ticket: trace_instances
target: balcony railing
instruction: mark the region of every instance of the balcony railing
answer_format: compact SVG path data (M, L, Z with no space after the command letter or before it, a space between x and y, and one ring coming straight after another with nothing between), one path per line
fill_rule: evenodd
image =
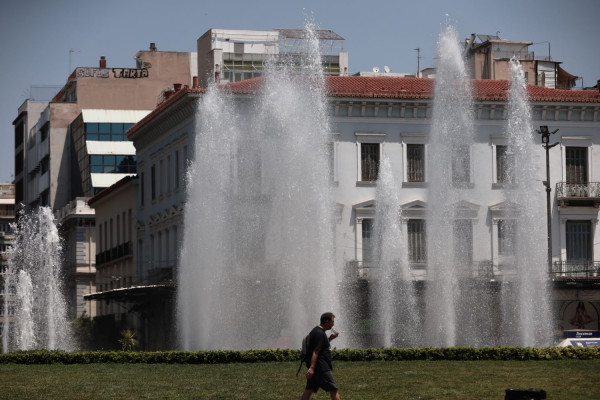
M564 200L593 200L600 201L600 182L593 182L576 184L574 183L558 182L556 188L556 196L559 201Z
M109 262L122 257L127 256L131 256L133 253L133 248L131 240L130 242L126 242L122 244L100 253L96 254L96 265L98 266Z
M554 280L596 280L600 281L600 261L583 260L581 261L557 261L552 264L552 271L551 275Z
M494 278L494 272L493 263L488 260L483 261L474 261L470 263L467 263L460 267L455 268L455 271L461 278L490 279ZM378 273L380 269L376 262L360 261L356 260L352 260L347 262L347 275L349 278L368 279L375 279L379 278ZM410 263L408 268L412 271L427 271L427 263Z

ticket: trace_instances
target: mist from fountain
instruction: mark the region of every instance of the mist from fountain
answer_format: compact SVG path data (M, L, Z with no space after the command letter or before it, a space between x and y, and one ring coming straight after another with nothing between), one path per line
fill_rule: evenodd
M61 246L58 231L50 208L42 207L28 213L23 213L20 217L20 223L15 226L15 240L9 251L9 265L5 280L5 315L10 316L5 323L3 334L3 351L42 349L72 350L73 346L67 315L67 306L62 286L63 278L61 271Z
M339 273L333 265L333 206L328 159L326 153L329 130L319 45L313 26L308 25L306 55L299 66L271 61L267 66L259 93L251 98L235 98L223 88L213 83L198 102L195 159L188 174L189 196L187 202L185 232L179 273L177 299L178 335L182 349L238 349L284 347L296 347L325 310L341 315L338 289ZM337 342L343 346L343 335Z
M528 100L527 85L524 73L520 64L515 58L510 61L510 68L512 81L509 92L507 128L506 126L508 165L506 172L504 194L511 206L506 207L505 215L506 221L512 221L512 232L506 232L514 235L513 244L514 260L511 268L507 268L504 281L502 296L504 300L503 317L504 324L511 332L504 332L504 336L511 337L510 344L524 346L541 346L550 345L552 337L551 315L547 274L546 234L544 192L537 166L542 165L537 158L531 155L541 154L540 145L535 143L536 136L532 126L531 112ZM516 304L510 304L513 299Z
M457 215L460 202L467 200L471 179L470 147L474 140L474 120L471 84L462 56L455 28L448 24L439 37L438 50L439 62L436 72L432 121L428 151L429 181L427 220L427 283L425 297L425 339L429 346L455 346L465 339L458 333L458 329L477 328L472 322L477 312L477 300L469 297L474 293L458 285L460 279L468 277L473 250L467 245L472 239L472 222ZM474 346L479 335L469 335L468 341Z
M400 192L393 171L390 159L384 155L381 160L377 183L375 200L376 212L374 223L376 269L370 295L373 300L371 314L376 316L380 324L379 329L383 336L383 347L413 347L419 343L420 319L417 310L416 294L409 270L407 241L402 232L400 206Z

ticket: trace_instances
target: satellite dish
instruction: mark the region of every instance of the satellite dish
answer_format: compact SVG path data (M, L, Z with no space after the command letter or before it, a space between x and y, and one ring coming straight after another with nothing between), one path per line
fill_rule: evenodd
M387 73L391 72L390 71L390 70L389 66L385 65L384 67L384 71Z
M379 72L379 68L377 67L373 67L373 71L374 73L378 73Z

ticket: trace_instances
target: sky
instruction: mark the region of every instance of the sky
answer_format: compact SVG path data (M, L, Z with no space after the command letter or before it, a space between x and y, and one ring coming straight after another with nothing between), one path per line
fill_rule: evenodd
M417 48L420 48L420 69L435 66L438 37L447 21L455 25L462 41L473 33L497 35L502 39L533 42L529 49L539 55L547 55L549 50L553 60L562 61L562 67L570 73L583 78L583 86L593 86L600 77L599 25L600 0L506 0L502 1L472 0L380 0L376 1L330 0L231 0L227 1L183 0L105 0L101 1L45 0L5 1L0 6L0 182L12 182L14 172L14 122L19 107L30 96L32 87L64 85L69 74L77 67L96 67L101 54L106 56L108 67L135 67L133 56L140 50L148 49L151 42L155 42L159 51L196 51L196 40L210 28L269 30L277 28L302 28L311 17L320 29L330 29L345 38L344 50L348 52L350 74L388 66L392 72L416 73L417 69Z

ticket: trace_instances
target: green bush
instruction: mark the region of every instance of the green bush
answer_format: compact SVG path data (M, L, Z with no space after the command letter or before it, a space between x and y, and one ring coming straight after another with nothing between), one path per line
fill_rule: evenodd
M0 354L0 364L14 363L19 364L89 364L96 363L201 364L276 362L299 361L299 351L290 349L256 350L240 351L228 350L206 351L174 351L152 352L112 351L71 352L38 350ZM332 359L342 361L374 361L443 360L462 361L485 360L550 360L573 359L585 360L600 359L600 347L583 348L573 347L550 347L546 348L516 347L486 347L482 348L462 347L451 347L447 348L380 348L358 349L333 349Z

